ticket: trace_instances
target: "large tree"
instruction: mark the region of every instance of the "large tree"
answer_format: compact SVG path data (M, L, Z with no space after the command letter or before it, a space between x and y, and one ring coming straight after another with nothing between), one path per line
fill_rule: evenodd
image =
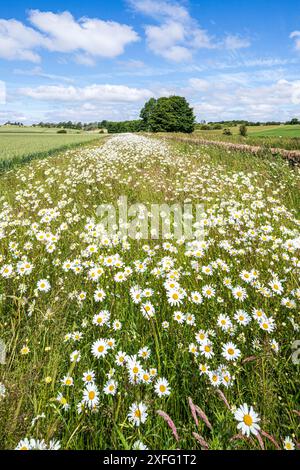
M143 126L146 130L154 132L182 132L189 133L193 132L195 125L195 118L193 110L184 97L176 96L171 96L169 97L163 97L156 100L152 98L147 102L141 112L140 116L143 121Z

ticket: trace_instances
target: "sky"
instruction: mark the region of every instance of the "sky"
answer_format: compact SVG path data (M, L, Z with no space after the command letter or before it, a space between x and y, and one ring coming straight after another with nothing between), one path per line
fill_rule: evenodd
M174 0L46 1L20 0L0 3L0 124L10 120L28 124L44 121L55 122L65 120L88 122L94 121L136 119L146 100L174 94L185 96L193 107L198 121L215 121L237 119L245 119L253 121L286 120L300 116L300 0Z

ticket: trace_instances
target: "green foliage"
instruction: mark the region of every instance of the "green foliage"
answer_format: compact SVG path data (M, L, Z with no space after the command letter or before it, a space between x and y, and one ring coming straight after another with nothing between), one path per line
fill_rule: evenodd
M232 135L232 133L230 129L226 128L223 130L223 135Z
M247 135L247 128L245 124L242 124L239 128L239 132L241 136L246 137Z
M57 134L67 134L67 130L65 129L61 129L57 131Z
M163 97L156 100L152 98L147 102L141 112L140 116L143 121L143 125L146 130L154 132L179 132L190 133L194 131L195 125L195 117L192 109L184 97L176 96L172 96L170 97Z

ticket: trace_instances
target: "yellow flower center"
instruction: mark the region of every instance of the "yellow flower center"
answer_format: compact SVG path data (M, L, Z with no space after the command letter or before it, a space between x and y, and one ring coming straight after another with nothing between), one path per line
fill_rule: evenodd
M89 399L89 400L93 400L95 397L95 392L94 391L90 391L88 395Z
M251 426L253 424L253 420L251 416L248 414L246 414L243 419L244 423L248 426Z

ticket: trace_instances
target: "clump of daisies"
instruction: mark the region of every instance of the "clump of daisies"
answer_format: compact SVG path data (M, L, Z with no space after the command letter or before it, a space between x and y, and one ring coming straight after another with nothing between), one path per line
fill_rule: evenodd
M31 438L25 438L21 440L20 440L15 449L16 450L52 450L52 451L61 449L60 448L60 441L56 440L50 440L49 444L47 444L44 440L43 438L42 440Z

